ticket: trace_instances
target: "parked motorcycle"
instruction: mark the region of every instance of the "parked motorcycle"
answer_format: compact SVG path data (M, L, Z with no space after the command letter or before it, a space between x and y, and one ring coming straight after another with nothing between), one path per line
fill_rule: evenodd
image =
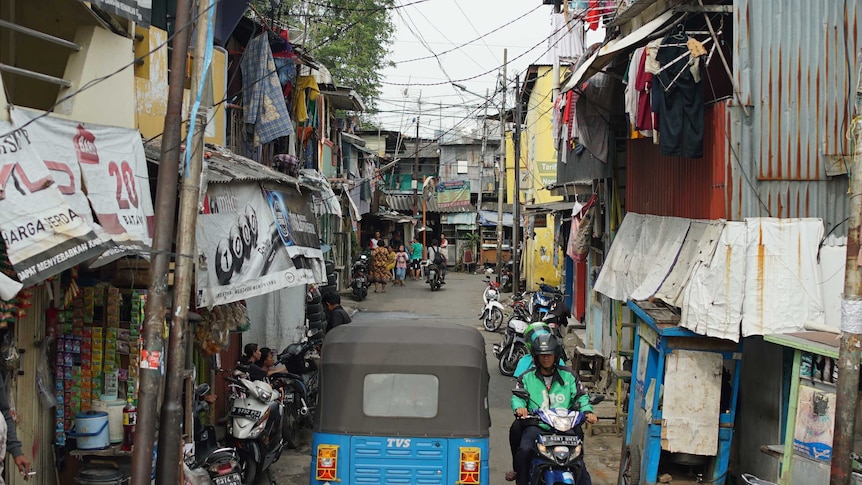
M282 392L284 405L284 417L282 425L282 436L288 448L297 448L300 443L302 428L310 428L313 423L313 418L319 404L319 378L318 367L315 359L323 340L323 331L309 330L306 336L302 341L288 345L282 353L278 356L277 361L285 366L286 372L272 375L274 386Z
M548 425L550 430L539 435L530 467L530 483L538 485L567 484L580 484L583 473L589 475L584 462L584 447L583 432L579 429L587 417L578 410L556 409L533 409L528 419L536 419ZM529 394L524 389L516 388L511 393L530 402ZM590 404L597 404L603 400L604 396L599 395L591 397Z
M283 447L282 424L284 409L281 394L265 381L253 381L243 378L224 377L226 381L236 386L238 394L232 397L232 407L227 428L228 444L235 447L238 452L243 485L252 485L257 476L268 470L271 465L279 459Z
M518 319L513 317L509 321L502 342L493 346L493 352L495 357L499 359L498 367L501 374L505 376L513 376L518 363L523 356L528 355L524 333L530 322L525 320Z
M513 292L513 282L512 261L507 261L502 267L499 281L501 286L501 291L506 292Z
M241 479L239 457L235 449L228 447L219 447L217 442L215 428L210 425L203 425L199 413L209 410L209 403L203 398L210 392L211 388L209 384L200 384L195 391L193 413L194 453L187 456L184 461L186 482L195 485L211 484L216 485L238 485L242 483Z
M538 284L540 290L533 293L529 303L529 308L532 321L540 321L550 309L551 305L554 301L561 301L563 298L563 293L557 288L546 284L544 278Z
M487 286L483 292L483 309L478 318L483 321L483 325L486 330L492 332L497 331L502 324L504 317L503 306L499 301L500 289L501 283L488 279L486 279Z
M364 300L367 295L367 290L369 285L368 270L368 256L365 254L361 254L354 263L352 267L352 273L351 286L352 294L355 300L360 301Z
M427 274L427 278L426 282L429 284L432 291L436 291L440 289L441 285L441 279L440 270L438 266L434 263L430 263L426 268Z

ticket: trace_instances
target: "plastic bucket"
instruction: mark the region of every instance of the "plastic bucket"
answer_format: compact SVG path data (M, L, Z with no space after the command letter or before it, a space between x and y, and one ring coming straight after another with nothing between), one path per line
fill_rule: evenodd
M75 417L75 423L71 431L67 433L69 437L77 440L77 448L80 450L93 450L106 448L110 445L108 425L109 425L107 412L93 410L79 413Z
M123 409L125 405L125 401L118 399L113 400L101 400L92 402L92 410L97 411L106 412L108 416L108 420L109 440L111 444L117 444L123 442Z

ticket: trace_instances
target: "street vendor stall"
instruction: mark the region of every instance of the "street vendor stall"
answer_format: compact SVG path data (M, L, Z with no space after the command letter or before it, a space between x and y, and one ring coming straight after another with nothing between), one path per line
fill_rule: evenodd
M678 326L680 316L664 304L629 300L628 305L637 322L634 352L633 379L628 405L628 417L621 462L619 483L634 484L658 484L659 474L670 473L675 483L690 477L691 482L725 484L733 435L740 376L741 344L728 340L703 336Z

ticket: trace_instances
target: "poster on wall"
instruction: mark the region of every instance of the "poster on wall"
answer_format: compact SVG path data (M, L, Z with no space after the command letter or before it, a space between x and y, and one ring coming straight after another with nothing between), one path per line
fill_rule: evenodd
M795 452L813 460L831 462L835 411L835 393L800 384L799 392L795 431L793 444Z
M85 219L67 202L48 168L33 148L35 141L28 129L20 129L8 122L0 122L0 228L7 255L20 282L27 286L33 285L74 266L97 256L104 250L99 239Z
M436 187L437 195L437 204L439 209L447 209L470 206L470 184L469 180L462 180L460 181L446 181L437 183Z
M41 115L32 111L15 108L12 112L13 121L20 126L25 126L36 147L36 151L58 180L62 191L82 216L92 224L108 248L92 266L99 266L125 255L132 254L148 257L154 228L154 213L145 156L140 134L137 130L76 122ZM90 206L84 209L84 195ZM92 221L89 207L97 219Z
M198 216L196 232L197 307L210 307L272 292L283 288L325 281L326 277L314 217L310 212L308 197L293 189L277 190L273 188L262 189L257 183L209 184L204 202L204 213Z

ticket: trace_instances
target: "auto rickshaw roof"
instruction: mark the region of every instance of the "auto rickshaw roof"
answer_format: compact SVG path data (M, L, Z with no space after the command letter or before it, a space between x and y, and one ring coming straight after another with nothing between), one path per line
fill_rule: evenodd
M484 337L473 327L443 322L409 321L381 321L377 322L357 322L337 327L326 335L322 353L321 380L320 431L346 434L461 437L487 437L490 424L487 395L489 379ZM366 416L363 411L363 388L366 375L387 373L435 375L439 381L437 413L433 418L382 417Z

